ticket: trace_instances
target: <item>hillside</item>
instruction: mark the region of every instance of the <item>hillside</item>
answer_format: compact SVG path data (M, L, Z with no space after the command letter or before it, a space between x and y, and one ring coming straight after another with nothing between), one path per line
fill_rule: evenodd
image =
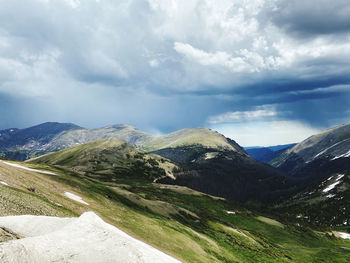
M259 214L233 202L209 196L184 187L156 184L137 179L120 178L113 182L106 182L77 173L50 166L26 163L0 163L0 193L2 201L0 205L0 216L25 214L66 217L78 216L87 211L93 211L105 221L117 227L130 235L151 245L184 262L339 262L350 260L350 241L332 236L322 231L313 231L301 225L290 224L284 221L276 221L264 214ZM6 240L20 237L6 232L0 232L0 238L4 243L0 243L0 250L9 245ZM23 166L30 166L32 170L23 169ZM66 244L75 244L73 239ZM50 241L47 245L54 244Z
M350 220L350 170L346 170L340 173L333 173L320 182L309 185L305 190L295 195L275 208L275 212L279 214L291 222L302 224L308 224L313 227L321 227L330 226L336 229L345 231L349 230Z
M39 163L53 165L82 173L88 176L92 176L107 181L112 181L119 177L138 177L152 180L167 176L173 177L173 171L176 165L162 157L152 154L146 154L139 151L129 144L121 140L113 138L109 138L80 145L53 153L51 153L29 160L31 163Z
M202 128L195 129L185 129L166 135L155 137L143 145L141 149L146 150L161 156L179 164L179 168L175 172L175 181L168 178L162 178L157 181L162 182L186 186L199 191L233 200L245 202L249 201L260 202L270 202L275 201L295 190L295 182L290 180L281 172L268 165L260 163L247 155L243 148L234 141L213 130Z
M319 134L310 137L294 146L274 159L270 161L270 164L295 176L308 176L310 177L315 176L315 171L322 165L332 166L335 170L337 165L333 165L342 162L341 159L350 157L350 125L343 125L325 131ZM339 170L350 168L350 161L349 164L343 163L339 168Z
M296 190L296 182L290 179L283 173L268 165L260 163L247 155L235 152L227 151L222 152L210 150L205 151L200 148L196 148L196 152L191 157L190 161L181 162L180 169L175 172L175 180L170 180L166 177L158 181L168 183L186 186L196 190L215 195L242 202L260 202L265 203L274 202ZM183 148L175 149L176 155L173 156L178 156L180 151L188 152L194 149ZM161 151L157 151L157 153L170 159L173 159L169 154L163 155Z
M270 201L289 193L290 187L295 186L288 182L286 177L275 169L267 165L259 163L245 154L234 151L215 151L215 149L201 147L197 145L193 146L171 148L174 154L182 158L191 152L191 161L179 162L179 158L173 158L165 153L162 157L153 153L148 154L140 151L123 141L116 139L104 139L48 154L29 160L29 162L47 164L81 173L87 176L106 181L114 181L118 178L143 178L150 181L164 182L186 186L206 193L241 201ZM164 151L155 152L161 155Z

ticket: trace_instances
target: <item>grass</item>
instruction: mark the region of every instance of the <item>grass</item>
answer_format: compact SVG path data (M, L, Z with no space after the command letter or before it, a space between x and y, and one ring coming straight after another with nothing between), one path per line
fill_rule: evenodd
M1 215L16 214L34 214L68 216L76 216L88 210L92 210L99 214L104 220L120 228L131 235L152 245L185 262L348 262L350 258L350 242L331 238L323 233L317 233L305 227L299 227L287 224L282 228L272 219L261 221L261 215L249 210L237 203L212 197L183 187L167 186L154 184L143 178L134 178L126 177L118 178L114 181L103 181L64 169L40 164L26 164L34 168L54 171L57 175L40 174L7 166L0 163L0 180L7 182L10 187L0 186L0 195L3 200L12 200L6 203L6 209L0 209ZM82 197L91 206L85 206L68 199L62 194L66 191L70 191ZM22 204L18 206L14 200L22 200ZM235 211L235 214L228 214L227 211ZM29 190L35 188L34 192Z

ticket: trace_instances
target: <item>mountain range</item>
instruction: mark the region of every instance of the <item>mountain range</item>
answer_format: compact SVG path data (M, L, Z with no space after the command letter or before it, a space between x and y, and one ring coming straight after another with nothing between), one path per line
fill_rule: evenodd
M215 131L206 128L186 129L156 137L127 125L115 125L97 129L86 129L73 124L46 123L26 129L8 129L0 132L0 149L2 158L25 160L25 162L6 160L0 162L0 215L30 214L53 216L77 216L86 211L94 211L106 221L131 233L184 262L291 262L345 262L349 260L350 244L342 238L349 237L350 185L350 160L349 151L350 125L343 125L313 136L295 145L279 146L269 149L278 154L268 163L263 163L250 156L249 152L232 140ZM16 234L0 228L0 256L3 241L20 238Z
M128 174L134 173L136 164L143 166L142 171L149 166L156 170L160 168L162 163L168 163L171 169L167 169L159 176L151 176L155 181L186 186L206 193L244 202L248 201L273 202L302 190L310 182L317 183L334 173L342 171L350 167L348 160L350 140L350 125L343 125L313 136L295 145L283 145L245 150L234 141L215 131L206 128L188 129L179 130L172 133L156 137L127 125L113 125L97 129L86 129L73 124L61 123L46 123L24 129L8 129L0 132L0 157L23 160L74 147L98 140L116 139L108 142L115 142L119 140L125 142L132 158L127 158L125 154L119 157L119 150L108 148L106 141L97 156L91 153L89 163L98 162L100 158L105 161L100 165L99 172L95 168L99 165L92 166L94 174L126 174L126 168L120 164L116 164L115 158L122 158L124 163L133 162L133 167ZM47 156L37 159L42 162L57 165L57 157L51 154L53 158L49 160ZM87 160L83 161L80 155L74 166L87 168ZM156 167L145 163L144 159L155 160ZM114 168L106 168L107 163L114 163ZM86 148L84 152L90 151L89 145L79 147ZM60 163L70 163L61 159ZM141 160L134 157L142 156ZM262 153L258 159L259 151ZM268 163L263 164L259 160ZM257 159L252 158L249 153Z
M109 180L117 176L134 175L139 174L157 182L187 186L199 191L218 196L240 201L257 200L265 202L270 201L288 191L291 185L283 173L266 164L260 163L248 155L241 146L232 140L216 132L206 128L186 129L158 137L154 137L129 126L123 125L114 125L106 128L93 130L79 129L64 131L56 135L50 142L45 145L45 149L58 150L69 145L75 146L53 153L46 154L30 161L38 163L70 167L95 176L103 176ZM76 140L69 140L65 138L79 138ZM90 140L95 142L79 144ZM63 144L56 144L59 140ZM94 141L97 138L101 140Z

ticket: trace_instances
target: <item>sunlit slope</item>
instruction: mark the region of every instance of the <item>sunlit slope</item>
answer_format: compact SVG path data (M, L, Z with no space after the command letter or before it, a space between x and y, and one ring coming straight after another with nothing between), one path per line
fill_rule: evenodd
M161 136L157 137L153 137L151 140L147 141L142 145L142 149L149 151L154 151L167 148L173 148L185 146L198 145L208 148L222 150L227 150L231 151L244 152L244 150L235 142L227 138L221 134L215 131L205 128L198 128L194 129L185 129Z
M153 180L161 177L168 176L173 177L172 173L176 165L172 163L168 160L159 156L152 154L146 154L139 151L129 144L121 140L113 138L109 138L80 145L53 153L47 154L29 161L33 162L54 165L75 171L82 172L89 176L98 177L107 181L112 181L119 177L141 177L145 179Z

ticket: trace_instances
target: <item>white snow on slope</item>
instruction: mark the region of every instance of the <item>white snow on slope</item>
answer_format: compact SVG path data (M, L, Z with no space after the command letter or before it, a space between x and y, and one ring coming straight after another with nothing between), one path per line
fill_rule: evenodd
M344 177L344 174L338 174L336 180L333 184L331 184L324 189L323 191L324 193L328 192L333 189L334 189L336 185L337 185L341 182L340 179Z
M3 181L2 181L0 181L1 184L7 186L9 185L5 182Z
M85 202L81 197L69 192L65 192L64 195L73 200L86 205L89 205L89 203Z
M218 152L207 152L209 153L205 153L204 158L204 160L207 160L216 158L219 154Z
M346 239L350 239L350 234L348 233L342 232L338 232L341 238Z
M319 153L315 155L312 159L313 160L314 160L318 157L326 152L330 149L344 142L349 140L350 139L345 139L341 141L336 143L325 149Z
M4 161L0 161L1 163L11 166L22 169L30 171L39 173L52 175L56 175L56 174L52 172L46 171L35 169L30 168L17 164Z
M17 231L28 237L17 240L8 241L0 244L0 261L3 263L44 263L62 263L64 262L75 263L180 263L181 262L152 247L142 242L131 237L122 231L115 227L106 223L93 212L88 212L77 218L69 218L61 219L49 217L23 216L17 217L18 216L0 218L0 226L15 232ZM42 225L45 231L40 228ZM25 229L30 227L30 231Z
M347 152L341 155L337 156L331 159L334 160L340 158L346 157L350 157L350 151Z
M75 222L76 218L64 218L54 217L40 216L24 215L16 216L0 217L0 227L4 227L8 229L22 237L32 237L46 234L54 231L63 227L69 223Z
M313 159L314 160L315 159L330 149L339 144L343 142L345 140L341 141L337 143L336 143L333 145L329 147L328 147L319 153L314 156Z

